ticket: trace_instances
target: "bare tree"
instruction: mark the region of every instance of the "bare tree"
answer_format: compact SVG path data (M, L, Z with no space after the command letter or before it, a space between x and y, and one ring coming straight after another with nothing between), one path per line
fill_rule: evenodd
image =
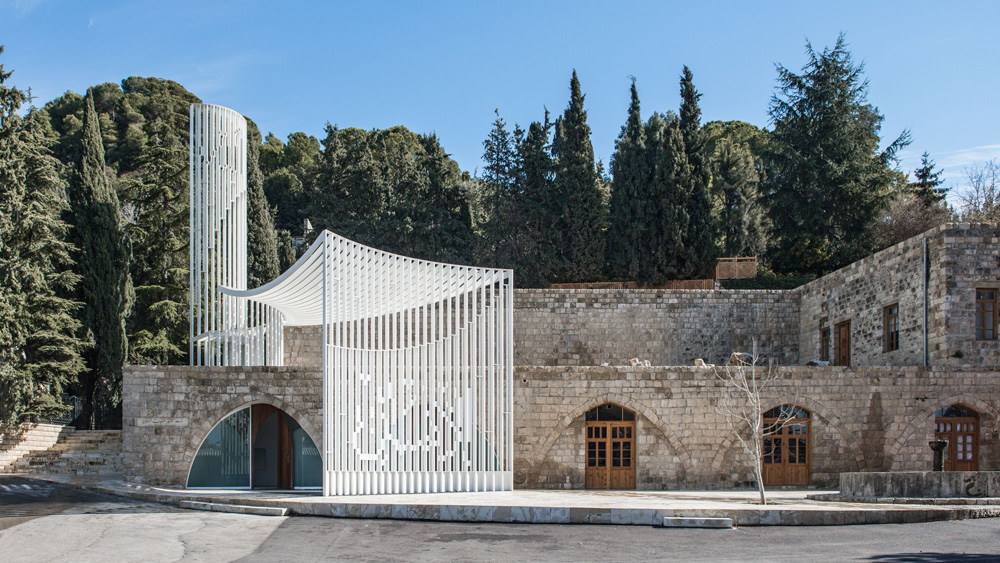
M962 217L963 221L994 223L1000 222L1000 186L998 182L1000 178L1000 162L994 159L981 164L974 164L966 168L966 174L969 186L960 196Z
M910 193L902 191L895 196L881 216L872 226L872 234L878 249L884 249L915 236L941 224L954 219L954 212L944 204L937 204L927 205L919 198Z
M786 425L793 416L793 409L779 409L779 416L765 427L763 416L765 412L765 392L781 375L770 360L765 366L760 365L761 356L754 338L751 355L734 353L728 365L714 370L716 377L722 382L721 395L716 411L724 418L732 433L740 443L744 451L750 458L753 472L759 491L761 504L767 505L763 476L763 469L762 465L766 436L776 432Z

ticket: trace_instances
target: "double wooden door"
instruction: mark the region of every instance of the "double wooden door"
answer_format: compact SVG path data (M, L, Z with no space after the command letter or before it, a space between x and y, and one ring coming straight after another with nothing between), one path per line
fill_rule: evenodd
M635 446L636 430L634 421L610 422L587 422L586 431L586 456L585 485L587 489L635 489Z
M794 418L764 437L763 456L763 477L765 486L810 486L811 471L810 422L808 418ZM776 419L764 419L765 428L776 426Z
M967 417L950 417L936 417L935 422L935 439L940 440L946 440L948 444L944 453L944 471L978 471L978 418L973 416Z

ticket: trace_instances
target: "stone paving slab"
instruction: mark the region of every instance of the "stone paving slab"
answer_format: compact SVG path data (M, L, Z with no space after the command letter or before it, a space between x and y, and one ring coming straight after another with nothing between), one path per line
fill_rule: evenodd
M807 497L821 492L780 490L769 493L769 505L755 505L757 491L644 491L518 490L510 492L448 493L323 497L311 492L270 492L230 490L191 490L149 486L125 482L118 476L72 475L31 475L32 478L143 500L179 505L183 501L287 508L290 514L331 517L476 522L662 525L663 518L729 518L737 526L800 525L834 525L925 522L1000 516L1000 506L943 506L814 500Z

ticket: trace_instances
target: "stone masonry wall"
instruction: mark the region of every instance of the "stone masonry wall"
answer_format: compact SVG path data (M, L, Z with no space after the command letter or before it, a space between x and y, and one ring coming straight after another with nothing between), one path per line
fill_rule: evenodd
M615 402L637 412L637 489L720 488L745 485L753 481L740 445L733 439L723 418L715 411L720 385L710 368L679 367L518 367L515 372L515 486L521 488L583 488L585 465L585 411L606 402ZM782 379L772 388L768 405L795 404L811 412L811 484L823 487L836 486L840 471L929 470L933 457L926 443L933 438L934 411L952 404L963 404L980 412L980 470L1000 470L1000 372L958 368L818 367L781 367Z
M692 365L698 357L709 363L724 363L733 351L750 351L752 338L757 338L759 349L778 364L795 364L798 359L799 312L798 293L793 291L733 290L606 290L520 289L515 291L514 308L515 366L628 365L630 359L648 360L654 365Z
M284 365L305 367L318 369L322 369L322 326L293 326L284 328Z
M837 324L850 321L851 343L851 364L857 366L921 366L924 362L924 239L928 247L927 290L927 357L931 366L1000 366L1000 340L975 341L975 294L977 288L1000 288L1000 233L995 225L945 224L877 253L800 287L799 363L819 358L821 328L831 328L830 360L837 360ZM899 350L885 351L884 307L898 303Z
M123 422L122 441L124 479L154 485L184 486L194 456L209 431L228 414L254 403L266 403L279 408L294 418L317 444L321 444L322 396L322 377L320 371L294 367L200 367L178 366L127 366L123 376Z

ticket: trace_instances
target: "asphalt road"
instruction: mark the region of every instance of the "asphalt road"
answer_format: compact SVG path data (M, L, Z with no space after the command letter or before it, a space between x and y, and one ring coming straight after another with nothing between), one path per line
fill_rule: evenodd
M291 517L287 518L248 516L190 511L23 479L0 477L0 562L72 561L109 563L131 561L239 561L263 562L343 560L396 561L490 560L495 561L632 561L655 560L704 561L895 561L921 563L948 561L1000 561L1000 519L901 525L826 527L746 528L734 530L676 530L637 526L535 525L473 524Z

